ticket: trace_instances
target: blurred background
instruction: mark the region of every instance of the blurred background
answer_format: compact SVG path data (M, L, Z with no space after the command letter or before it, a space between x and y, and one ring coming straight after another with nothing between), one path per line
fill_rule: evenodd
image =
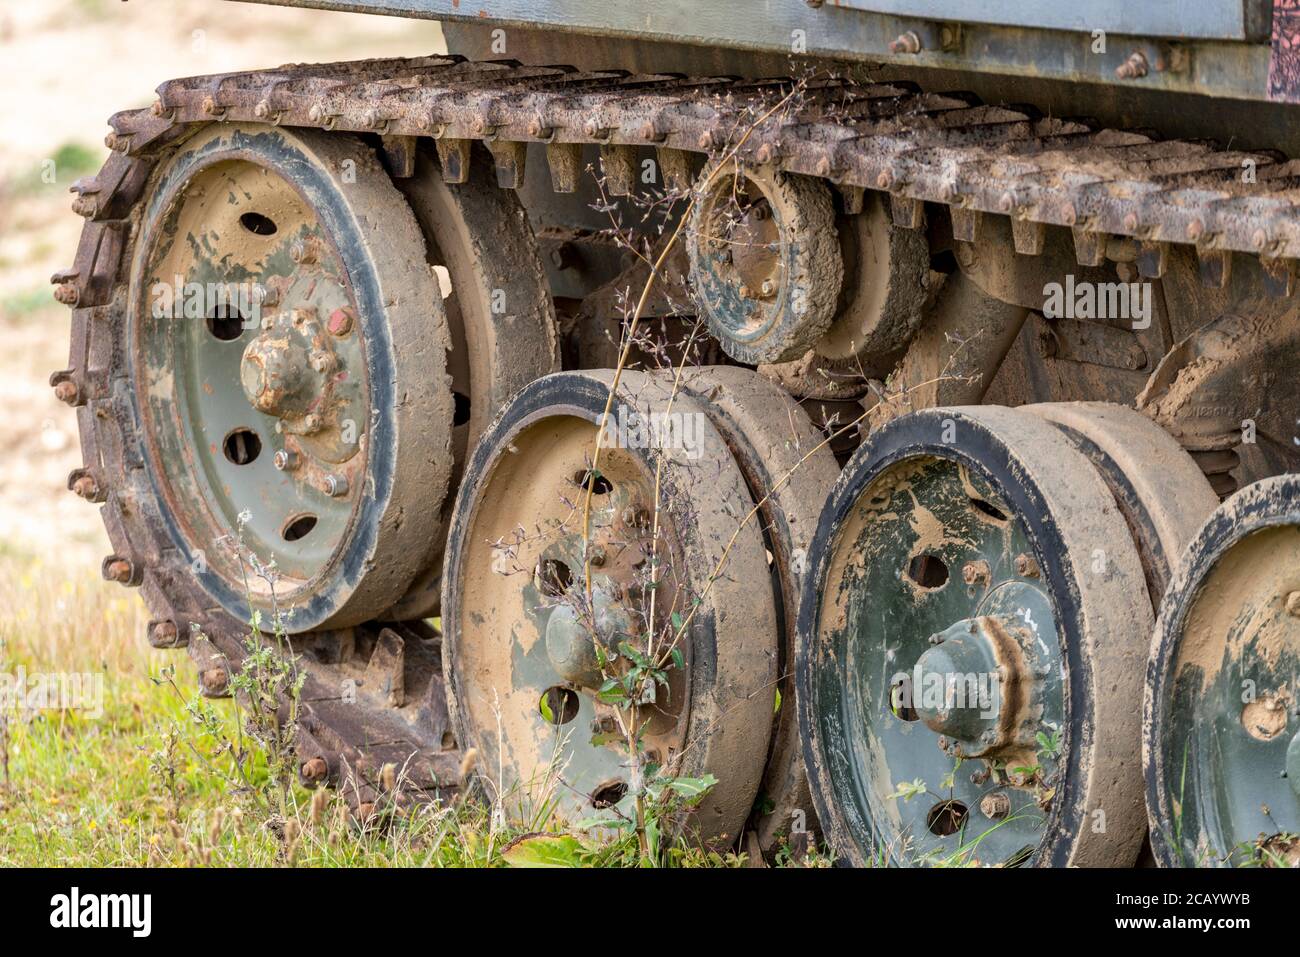
M107 117L120 110L150 105L155 87L168 78L306 62L443 52L438 24L215 0L0 0L0 325L0 671L96 673L106 678L106 714L98 721L67 712L22 718L0 715L0 863L126 863L148 847L151 790L148 771L159 730L176 716L154 685L162 668L174 660L188 685L192 676L181 656L149 651L145 636L146 613L136 592L100 580L99 561L110 550L97 510L66 490L67 473L81 464L73 412L54 398L47 376L67 363L70 311L53 300L50 275L72 263L82 220L70 211L69 185L99 168L108 152L103 143Z

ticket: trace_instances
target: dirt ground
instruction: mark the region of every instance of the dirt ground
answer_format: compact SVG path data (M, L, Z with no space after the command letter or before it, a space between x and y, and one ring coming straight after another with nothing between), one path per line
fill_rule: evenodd
M98 168L107 153L102 141L112 112L149 105L157 85L168 78L300 62L437 53L445 48L437 23L276 7L221 0L0 0L0 62L5 65L6 82L0 85L0 327L5 345L0 353L0 485L0 555L19 562L40 559L44 565L85 565L91 573L109 547L96 511L65 490L67 473L81 464L73 413L55 399L47 383L49 373L66 365L69 311L52 300L49 276L72 261L82 220L70 211L69 185Z

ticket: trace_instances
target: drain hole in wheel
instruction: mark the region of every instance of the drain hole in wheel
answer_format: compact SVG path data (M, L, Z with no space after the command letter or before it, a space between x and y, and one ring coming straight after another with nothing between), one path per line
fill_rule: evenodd
M246 212L240 216L240 224L248 231L257 235L268 236L277 233L277 227L274 221L262 214L254 212Z
M970 501L971 506L976 510L996 522L1004 522L1008 521L1008 516L1000 509L985 500L972 498Z
M595 495L604 495L609 493L613 487L611 482L601 474L585 470L575 474L573 478L574 483L584 489L588 489Z
M470 421L471 415L471 401L469 397L461 393L453 393L454 403L454 412L453 425L458 426L465 425Z
M949 836L959 831L966 819L968 812L966 805L956 800L945 800L933 805L927 815L927 826L931 833L940 836Z
M261 449L261 440L255 432L247 428L238 428L228 434L223 444L224 454L229 461L237 465L247 465L254 461L259 456Z
M601 785L592 793L591 798L592 806L597 809L605 809L616 806L628 793L628 787L626 783L621 781L612 781Z
M219 301L210 307L206 316L206 326L211 335L220 341L232 341L239 338L244 330L244 319L236 304L228 301Z
M284 527L281 537L288 542L298 541L310 533L317 523L317 517L308 513L291 519Z
M928 589L936 589L942 587L948 581L949 573L946 565L939 557L929 554L920 554L912 558L906 571L907 577L920 587Z
M564 563L556 559L541 559L538 563L535 572L536 585L542 594L550 598L558 598L565 594L571 585L573 577L571 569Z
M539 703L539 711L548 722L557 726L566 724L572 721L578 714L580 701L576 692L567 688L558 686L547 689L543 694Z
M896 678L891 687L890 703L892 712L898 719L909 722L918 720L918 715L913 705L911 679L906 675L901 675Z

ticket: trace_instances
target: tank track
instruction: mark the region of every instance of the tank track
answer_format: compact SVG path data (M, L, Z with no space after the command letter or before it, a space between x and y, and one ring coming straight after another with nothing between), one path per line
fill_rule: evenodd
M74 210L87 219L73 266L53 276L57 299L73 308L70 366L50 377L58 397L76 408L85 466L69 475L68 487L102 508L115 553L104 560L104 578L143 588L152 615L150 642L161 647L190 646L205 694L225 694L231 664L243 657L238 627L193 588L174 587L188 578L155 514L142 514L134 488L149 482L136 426L123 399L128 239L152 169L197 124L235 120L379 135L396 174L414 158L413 137L433 137L448 181L465 181L471 141L487 143L500 187L521 187L528 143L544 143L554 189L568 193L578 188L583 144L598 144L608 192L625 195L636 181L636 148L654 147L666 185L684 190L692 186L691 154L736 148L741 160L831 180L850 197L855 188L888 191L895 224L920 229L924 202L948 206L956 240L974 243L985 215L1010 216L1017 252L1041 253L1046 225L1071 227L1080 264L1101 264L1112 236L1137 242L1140 275L1162 276L1169 244L1194 244L1206 284L1226 285L1232 253L1259 256L1275 295L1290 294L1300 244L1300 163L1265 154L1221 150L1203 142L1161 141L1145 133L1094 128L1082 121L1040 117L1027 110L982 105L967 94L934 94L903 83L857 84L837 79L811 79L798 97L784 102L794 81L595 72L438 56L286 67L175 80L162 85L152 108L115 114L106 140L113 153L98 174L74 184ZM335 633L295 638L315 648L304 693L300 755L305 779L339 784L353 806L363 811L386 791L385 765L397 765L422 793L445 794L461 780L462 756L444 739L447 726L436 641L417 630L400 628L342 637ZM419 705L399 713L390 700L344 702L338 688L354 668L381 667L394 656L418 657L420 681L403 692ZM174 606L165 594L192 596L185 607ZM371 664L353 665L368 650Z

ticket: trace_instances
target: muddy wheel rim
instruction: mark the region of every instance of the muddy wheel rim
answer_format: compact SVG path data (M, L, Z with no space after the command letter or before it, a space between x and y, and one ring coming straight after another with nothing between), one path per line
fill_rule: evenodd
M843 265L836 235L833 206L828 188L819 180L763 168L740 171L734 161L707 167L701 175L701 193L693 207L688 241L691 273L698 301L711 329L729 356L746 363L777 362L797 358L809 349L832 323L843 277Z
M837 853L854 863L927 864L1131 864L1140 844L1144 823L1134 805L1137 781L1106 748L1130 751L1137 738L1136 718L1102 702L1101 682L1125 681L1125 658L1141 654L1150 604L1124 584L1142 581L1138 556L1104 482L1058 430L1026 413L990 407L915 412L876 432L850 462L820 519L800 613L798 675L805 753L819 814ZM1105 807L1108 819L1101 834L1090 828L1088 813ZM1103 549L1105 570L1091 572L1095 549Z
M445 658L460 743L480 750L479 768L510 803L529 806L549 794L561 816L575 824L628 816L634 796L630 764L615 710L598 698L604 679L589 634L579 621L583 583L581 512L586 483L593 482L594 611L606 655L646 626L649 592L655 592L655 619L661 623L685 614L686 595L705 596L681 647L683 660L647 714L643 748L652 762L672 766L679 775L715 774L719 783L690 821L705 840L735 839L753 801L770 732L775 672L775 616L760 533L754 527L742 529L728 563L737 579L763 583L744 608L726 603L740 594L721 580L706 595L704 588L726 524L725 500L743 501L748 492L721 439L689 396L677 395L673 408L700 417L700 457L665 451L665 483L684 505L661 517L659 587L651 589L643 573L653 499L654 472L644 449L609 446L593 479L587 464L609 387L606 373L567 373L546 377L523 390L488 431L471 461L453 519L443 597ZM662 383L627 372L618 407L646 409L663 400ZM718 484L709 488L688 477L709 472Z
M132 290L132 351L144 435L169 529L203 588L231 613L245 619L252 608L286 608L290 630L354 623L379 612L399 596L432 523L421 521L393 536L385 525L399 473L430 463L429 477L445 489L451 458L435 448L421 452L411 431L404 443L398 429L410 415L422 413L451 432L451 398L437 374L413 388L414 409L397 411L395 383L412 373L400 350L415 331L417 310L435 313L420 334L436 342L445 340L446 325L432 280L376 250L360 211L369 199L394 217L384 235L394 257L424 254L415 222L386 177L360 166L359 143L249 128L203 133L164 170L148 207L134 266ZM398 539L421 546L374 575L364 567ZM275 591L239 554L276 565ZM354 192L349 194L328 161L352 163Z
M1153 851L1164 866L1264 865L1293 867L1300 858L1300 751L1295 677L1300 667L1300 477L1287 475L1256 482L1228 500L1207 519L1166 592L1155 630L1145 706L1144 757Z

